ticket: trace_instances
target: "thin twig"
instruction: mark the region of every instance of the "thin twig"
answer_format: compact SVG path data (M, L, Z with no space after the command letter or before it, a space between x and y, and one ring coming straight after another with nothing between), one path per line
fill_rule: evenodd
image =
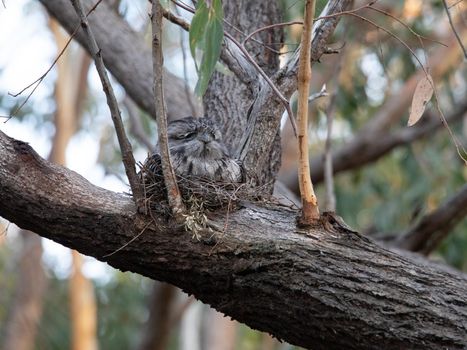
M308 98L308 103L312 103L318 99L324 97L325 97L329 95L326 89L326 85L324 84L319 92L311 94Z
M194 103L192 99L192 95L188 82L188 77L187 56L185 47L184 42L184 32L183 28L180 28L180 47L182 55L183 64L184 86L185 94L187 99L190 106L192 116L197 117L197 110ZM176 11L178 11L178 9L176 6Z
M449 6L448 8L450 9L455 6L462 2L463 1L465 0L459 0Z
M309 86L312 74L311 67L311 49L313 26L313 20L315 8L315 0L307 0L305 4L305 9L304 20L299 59L298 76L297 74L298 86L297 112L298 130L299 163L298 165L299 183L302 206L301 216L298 221L300 225L308 226L319 219L319 212L317 198L314 191L310 176L310 172L308 150L308 106Z
M467 152L463 145L458 139L451 129L448 123L445 115L441 108L437 91L434 87L433 90L435 98L435 104L440 116L441 121L447 130L455 146L458 156L464 161L464 165L467 166Z
M167 134L167 120L166 109L163 90L163 65L162 42L162 7L159 1L152 0L152 13L151 17L152 27L153 75L153 86L155 98L155 104L156 118L158 133L158 138L162 170L167 192L167 196L170 208L176 221L182 222L185 209L178 186L174 170L171 163Z
M327 121L327 132L325 144L324 155L324 169L325 199L325 205L326 211L336 212L336 198L334 188L333 168L332 155L332 134L334 115L336 98L337 94L337 87L333 92L330 98L329 104L325 112ZM336 83L339 75L340 68L337 68L336 75Z
M126 136L118 104L107 74L103 60L101 51L98 46L93 33L90 27L82 5L80 0L72 0L73 6L80 20L80 24L88 40L91 55L94 59L97 70L104 90L114 126L116 131L117 137L122 155L122 160L130 185L135 203L138 205L143 198L143 191L140 182L136 173L135 162L131 145Z
M149 221L141 231L140 233L139 233L130 240L123 245L117 249L108 254L107 254L101 257L104 258L106 258L111 256L115 254L120 251L126 247L134 241L143 234L148 227L149 227L152 222L153 221Z
M446 0L442 0L442 2L449 20L450 25L460 46L462 51L463 51L464 57L465 58L467 59L467 52L457 31L452 20L452 19Z
M182 2L174 0L171 1L177 6L189 12L194 13L195 11L193 8L186 4ZM226 24L239 34L243 36L246 36L246 34L233 24L224 18L223 21ZM277 50L267 45L259 40L254 39L250 39L253 41L261 45L270 51L277 54L282 54ZM171 21L176 24L178 24L179 19L175 16L174 20L172 21L172 17L167 16L166 18ZM184 29L188 30L190 29L184 27L184 23L180 21L180 25L185 28ZM276 43L268 43L271 44L278 44ZM281 44L283 43L278 43Z
M284 106L286 110L294 132L295 136L297 136L297 127L289 101L285 98L278 88L265 72L262 69L255 60L248 52L244 46L240 43L232 36L228 33L224 33L226 37L230 39L240 50L247 59L254 67L257 71L265 80L274 92Z
M406 23L397 17L386 11L382 9L371 6L367 8L374 11L385 15L400 23L402 25L421 41L421 39L422 39L439 44L445 47L449 46L435 39L429 38L418 33L414 30Z
M189 31L190 29L190 24L182 18L178 16L175 15L169 11L165 9L163 9L163 15L166 19L175 24L179 26L185 30L185 31Z
M301 21L290 21L288 22L278 23L266 26L259 28L247 35L245 39L242 41L242 45L245 45L247 41L251 39L254 35L262 31L267 30L273 28L281 27L286 26L295 25L300 24L298 25L303 25L303 22Z
M42 82L58 61L64 53L76 34L80 28L80 24L78 24L73 32L70 36L65 45L59 53L45 73L28 85L22 89L22 90L15 94L9 92L8 95L15 97L21 95L24 91L28 89L32 86L36 84L36 86L32 90L27 96L25 100L17 107L14 110L9 116L5 116L5 123L17 114L28 101L38 87ZM86 15L86 18L90 14L95 10L102 0L98 0L94 6L90 9Z

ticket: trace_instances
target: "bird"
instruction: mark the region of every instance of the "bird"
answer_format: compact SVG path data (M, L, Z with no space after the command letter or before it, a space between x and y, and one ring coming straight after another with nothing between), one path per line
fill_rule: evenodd
M206 117L200 118L195 118L191 116L172 121L168 125L167 132L169 148L173 167L176 174L180 177L226 183L238 183L243 182L244 173L241 161L232 157L226 146L222 140L222 135L220 130L215 123ZM146 160L147 168L154 173L161 173L161 163L159 151L157 150Z

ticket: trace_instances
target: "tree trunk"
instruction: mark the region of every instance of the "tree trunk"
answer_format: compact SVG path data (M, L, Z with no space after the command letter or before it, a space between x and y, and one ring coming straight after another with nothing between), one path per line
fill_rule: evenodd
M8 350L12 349L19 350L33 350L36 339L37 331L42 314L43 308L43 301L47 283L47 279L42 266L42 248L41 237L29 231L21 230L20 234L23 242L19 264L18 275L18 279L15 289L15 297L9 313L9 317L6 324L5 337L1 344L1 349Z
M236 346L236 339L238 323L234 321L222 314L207 306L205 306L205 311L203 332L204 336L204 344L203 349L208 350L235 350Z
M236 212L208 214L215 230L199 232L201 241L193 241L191 233L170 225L162 218L137 216L131 197L97 188L75 172L43 160L27 144L12 139L0 132L0 215L26 229L31 229L40 234L125 271L130 270L149 277L176 285L229 316L256 329L268 332L295 345L316 349L441 349L464 349L467 345L467 278L447 268L413 256L402 256L384 248L346 227L333 214L324 215L320 224L309 230L298 229L295 223L296 211L269 203L244 203ZM140 238L121 248L138 234Z
M169 341L172 329L175 325L172 323L173 319L173 311L178 290L173 286L168 284L156 282L151 293L149 303L149 318L146 324L142 341L138 349L141 350L166 350Z

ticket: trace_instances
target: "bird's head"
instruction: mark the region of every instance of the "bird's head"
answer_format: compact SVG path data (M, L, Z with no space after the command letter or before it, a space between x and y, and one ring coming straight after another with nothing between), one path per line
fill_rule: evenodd
M197 119L193 117L188 117L171 122L168 126L168 140L171 153L182 155L188 155L202 159L220 159L228 156L228 152L222 142L222 136L220 132L211 121L205 118Z

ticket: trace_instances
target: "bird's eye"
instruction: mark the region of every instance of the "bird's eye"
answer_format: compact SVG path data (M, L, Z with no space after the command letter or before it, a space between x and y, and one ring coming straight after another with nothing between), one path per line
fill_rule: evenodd
M181 138L182 139L193 139L195 137L196 133L194 132L189 132L187 133L182 135Z

